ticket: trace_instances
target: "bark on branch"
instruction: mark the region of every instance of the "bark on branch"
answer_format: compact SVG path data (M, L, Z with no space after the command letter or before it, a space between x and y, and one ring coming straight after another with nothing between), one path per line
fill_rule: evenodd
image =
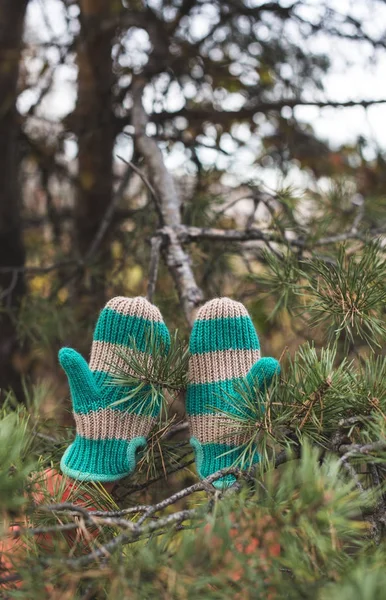
M243 230L231 229L220 229L208 227L202 228L180 224L172 229L173 235L179 239L181 243L191 243L200 240L225 241L232 242L240 242L257 241L283 243L293 247L302 248L309 248L337 243L349 240L365 240L370 235L374 237L386 234L386 228L373 229L367 232L360 232L352 230L343 233L321 238L313 242L309 242L305 239L301 238L285 237L279 233L268 230L264 231L255 227ZM161 235L171 236L170 228L164 227L157 232Z
M147 166L149 179L156 193L159 202L161 226L166 234L165 260L169 270L175 282L185 316L189 324L192 325L195 311L203 299L203 294L196 282L192 268L190 258L183 248L175 229L182 225L180 212L181 204L172 176L165 166L162 153L155 140L148 136L146 132L146 126L148 122L148 116L143 106L142 99L143 91L146 83L144 79L139 78L133 83L132 92L133 101L132 122L135 128L135 139L137 149L143 157Z

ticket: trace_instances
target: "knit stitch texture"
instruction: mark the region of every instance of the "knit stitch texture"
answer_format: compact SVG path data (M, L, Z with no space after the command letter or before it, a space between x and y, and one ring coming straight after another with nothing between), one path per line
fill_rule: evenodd
M133 298L117 297L109 301L101 312L95 328L89 365L79 353L70 348L62 348L59 353L59 360L68 377L76 426L76 438L63 455L60 465L63 473L75 479L94 481L114 481L132 473L137 463L138 451L146 447L146 440L160 411L160 402L139 401L135 396L128 398L135 386L117 385L116 377L125 373L135 377L123 355L128 356L133 353L148 363L151 359L150 339L154 340L159 350L167 352L170 345L169 332L158 309L142 297Z
M242 469L250 469L254 464L241 464L241 460L248 441L248 435L239 418L245 419L251 411L242 396L248 393L251 402L262 402L265 389L269 386L275 373L280 373L279 363L273 358L260 358L260 348L259 339L247 310L243 305L228 298L220 298L209 301L198 312L190 338L189 383L187 393L187 411L191 437L190 442L195 451L197 472L202 479L221 469L236 466ZM212 484L221 490L235 483L234 475L226 475ZM256 463L259 458L257 451L253 453L252 463Z

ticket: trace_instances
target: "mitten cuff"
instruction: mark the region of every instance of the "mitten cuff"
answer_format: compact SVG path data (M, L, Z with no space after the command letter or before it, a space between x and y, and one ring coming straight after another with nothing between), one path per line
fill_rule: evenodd
M134 471L137 460L136 454L138 450L146 447L146 437L137 437L129 441L120 439L90 439L77 435L75 440L65 452L61 460L60 466L63 473L71 478L83 481L98 481L105 482L117 480L129 475Z
M259 460L259 456L256 452L252 458L248 463L241 464L241 460L243 449L241 446L236 447L225 444L213 443L208 443L202 444L194 437L190 437L190 443L194 450L195 454L197 472L200 478L204 479L222 469L234 467L237 467L243 470L250 470ZM218 489L225 489L236 483L236 478L232 473L216 480L211 484Z

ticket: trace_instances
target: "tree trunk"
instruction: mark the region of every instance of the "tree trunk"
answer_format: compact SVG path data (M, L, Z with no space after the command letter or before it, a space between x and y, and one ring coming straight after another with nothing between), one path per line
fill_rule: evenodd
M104 29L103 24L121 9L121 2L98 0L80 0L81 18L81 29L77 51L78 73L78 94L76 107L73 115L75 132L78 138L78 163L79 187L76 200L75 215L75 224L76 246L81 258L85 259L111 200L113 191L113 152L115 136L112 108L112 89L114 81L112 58L112 47L114 31L109 28ZM109 261L108 236L103 245L92 258L96 259L101 270L106 269ZM95 300L103 294L103 287L89 279L87 294ZM81 284L82 293L86 288Z
M22 394L20 375L16 367L17 336L15 330L14 321L18 306L25 290L24 277L20 267L24 266L25 254L22 236L20 208L21 201L19 179L19 127L16 108L17 87L24 21L28 0L2 0L0 4L0 308L0 399L8 388L12 388L19 398ZM20 270L6 271L6 267L14 267Z

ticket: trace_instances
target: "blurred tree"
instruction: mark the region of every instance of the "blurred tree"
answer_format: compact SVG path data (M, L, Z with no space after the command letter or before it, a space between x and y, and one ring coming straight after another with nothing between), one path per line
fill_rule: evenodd
M17 88L24 22L28 0L13 1L5 0L0 7L0 170L0 296L2 308L0 315L0 401L6 388L12 386L21 396L21 381L15 366L17 343L16 330L14 322L15 314L11 314L11 310L17 311L21 298L25 290L23 270L25 257L25 252L22 238L21 207L19 176L20 151L18 143L20 123L16 109Z
M113 152L115 132L112 108L112 95L116 78L113 68L112 50L115 33L113 28L105 29L102 24L118 14L121 9L121 4L119 0L108 2L101 0L82 0L79 4L80 33L77 40L78 92L75 110L70 117L78 143L78 182L75 205L75 234L76 246L80 257L90 257L89 250L97 252L99 261L107 268L110 251L107 242L100 248L93 249L92 245L113 195ZM91 292L95 302L99 303L104 297L104 287L101 281L91 281Z

